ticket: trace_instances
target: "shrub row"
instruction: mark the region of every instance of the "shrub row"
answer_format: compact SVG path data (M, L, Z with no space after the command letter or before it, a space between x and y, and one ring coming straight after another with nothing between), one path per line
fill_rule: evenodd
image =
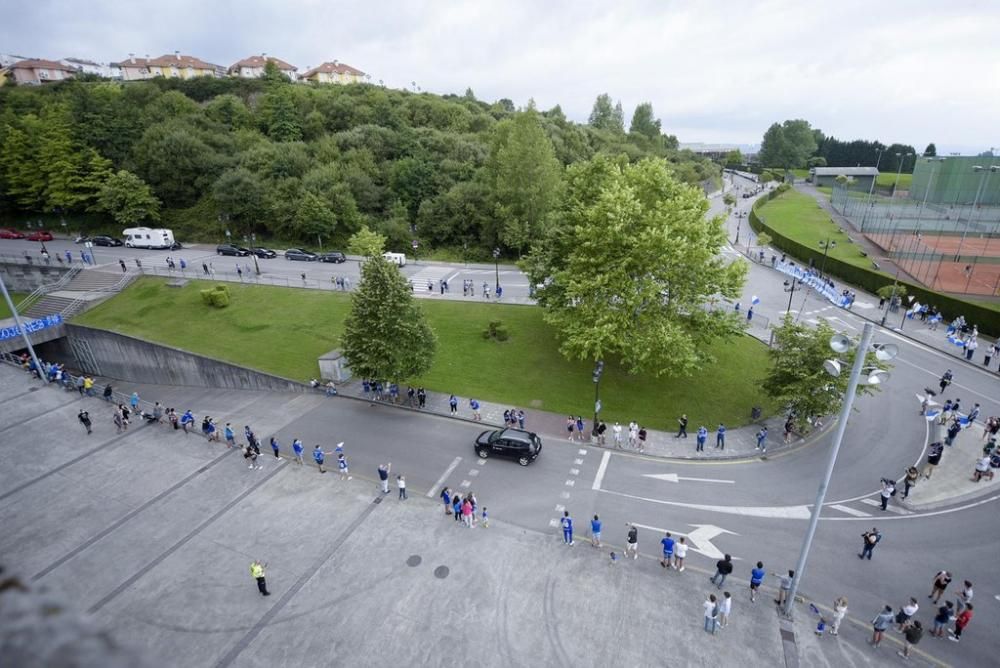
M200 290L200 293L203 303L208 306L213 306L217 308L223 308L229 305L231 300L229 286L220 283L213 288Z
M900 280L900 284L906 286L907 294L913 296L916 301L937 306L948 321L962 314L970 324L976 324L983 335L1000 336L1000 311L978 304L928 289L923 286ZM751 227L758 235L762 232L772 236L772 245L804 264L818 264L822 259L823 253L782 234L764 222L757 213L758 207L787 191L789 186L783 184L768 194L766 198L759 198L751 209L749 220ZM827 273L873 294L877 293L878 289L893 284L894 278L886 273L849 263L829 255L826 260L825 269Z

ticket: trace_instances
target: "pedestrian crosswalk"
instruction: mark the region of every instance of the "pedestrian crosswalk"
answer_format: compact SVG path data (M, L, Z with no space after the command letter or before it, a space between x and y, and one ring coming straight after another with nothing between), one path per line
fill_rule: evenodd
M432 282L436 289L438 286L438 282L443 279L447 279L450 275L459 273L454 268L443 266L424 266L420 271L419 271L408 278L418 287L426 288L428 282Z
M870 498L864 498L850 502L827 504L824 509L858 518L871 517L877 514L882 514L880 498L877 494ZM886 507L886 512L901 516L912 515L913 511L901 506L893 498ZM836 516L827 512L825 516Z

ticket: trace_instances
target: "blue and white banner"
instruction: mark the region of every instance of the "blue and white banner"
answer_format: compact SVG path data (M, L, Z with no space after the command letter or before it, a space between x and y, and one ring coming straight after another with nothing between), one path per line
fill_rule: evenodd
M805 271L802 267L793 264L789 262L781 262L775 267L781 272L795 279L801 280L805 284L830 301L839 306L845 306L846 303L842 295L838 294L835 288L830 286L826 281L820 279L816 274Z
M60 314L46 316L43 318L22 323L27 334L55 326L63 323L63 319ZM0 341L14 338L22 334L17 326L0 328Z

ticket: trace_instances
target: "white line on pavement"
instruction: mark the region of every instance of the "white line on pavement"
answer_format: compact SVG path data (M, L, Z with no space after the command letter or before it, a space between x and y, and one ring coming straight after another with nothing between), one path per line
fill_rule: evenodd
M583 459L579 459L579 458L574 460L574 464L578 466L583 464Z
M426 494L426 498L432 498L437 495L437 490L442 486L448 477L457 467L462 460L462 457L456 457L442 475L428 491Z
M565 481L565 486L575 486L575 480L570 479Z
M886 510L893 513L901 515L908 515L912 512L895 506L887 505ZM881 508L881 503L874 499L862 499L861 502L867 505Z
M828 507L835 509L850 515L857 517L868 517L872 516L868 513L866 513L843 505L835 504Z
M670 501L638 496L609 490L599 489L601 492L627 498L665 505L717 512L727 514L779 519L808 519L810 515L809 505L792 506L750 507L740 506L721 506Z
M570 470L570 474L573 475L579 475L580 471L579 469L575 468L571 468Z
M592 490L600 490L604 475L605 475L608 463L611 455L611 451L606 451L604 452L592 485Z
M664 481L676 483L680 481L686 481L705 482L716 483L735 484L735 481L722 479L700 478L679 476L677 473L665 473L663 474L643 474L643 477L651 478Z
M587 454L587 450L585 449L579 449L578 452L579 455L585 455Z

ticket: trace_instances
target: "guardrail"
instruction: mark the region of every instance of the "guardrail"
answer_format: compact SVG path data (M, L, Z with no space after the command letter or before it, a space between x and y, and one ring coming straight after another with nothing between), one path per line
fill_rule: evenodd
M266 285L316 289L334 291L350 291L356 287L356 277L352 280L347 288L340 287L333 281L338 277L334 276L324 280L295 278L287 276L279 276L257 275L254 271L240 273L232 272L216 271L212 270L207 274L190 266L183 270L179 268L172 270L159 267L148 267L144 265L138 269L142 274L172 278L211 280L258 285Z
M40 286L33 291L18 304L16 308L20 312L24 312L45 295L63 288L82 270L82 266L75 266L54 283Z

